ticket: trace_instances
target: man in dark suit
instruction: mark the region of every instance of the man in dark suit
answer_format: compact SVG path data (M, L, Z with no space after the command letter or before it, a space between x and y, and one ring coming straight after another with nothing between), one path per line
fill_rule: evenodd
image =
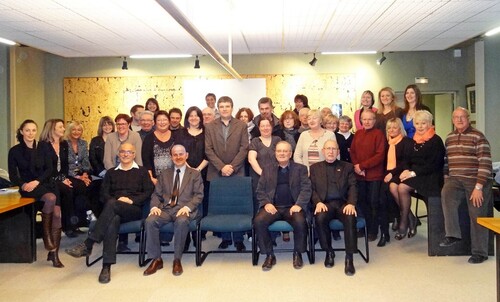
M281 141L277 144L275 152L277 163L263 168L256 192L260 208L258 213L254 220L254 225L259 246L261 253L266 254L266 258L262 266L263 271L269 271L276 262L276 258L273 251L273 245L271 235L268 229L269 225L278 220L284 220L292 225L294 232L294 241L293 264L294 268L299 269L303 267L303 262L301 254L306 251L307 235L307 228L306 213L311 197L311 185L308 175L307 167L290 161L292 154L292 149L290 144L285 141Z
M136 150L133 144L127 143L120 145L118 153L120 164L113 169L109 169L106 174L101 189L101 197L105 204L103 211L97 220L93 231L89 233L88 238L84 241L73 247L65 250L68 254L74 257L79 257L86 256L91 254L94 243L103 241L103 267L99 276L99 283L108 283L110 280L110 268L112 264L116 263L116 244L120 223L138 220L142 218L142 206L146 200L150 198L154 188L149 176L148 172L145 168L138 166L134 160L136 156Z
M220 117L207 125L205 129L205 152L209 162L207 173L207 180L210 181L217 177L230 177L234 175L244 176L244 164L248 151L248 135L246 123L232 117L233 103L231 97L223 96L218 101L218 106ZM222 237L222 241L218 248L225 249L232 244L232 239L234 239L234 243L237 251L244 251L245 247L243 243L243 232L235 232L231 239L231 233L221 233Z
M357 214L355 207L357 196L356 180L353 165L336 159L340 152L337 142L333 140L329 140L325 142L322 150L325 160L312 165L310 168L310 175L312 186L312 199L316 224L316 229L322 249L326 251L326 255L324 265L329 268L334 266L334 260L335 254L332 248L331 241L331 234L329 226L329 222L335 218L340 219L344 226L344 236L346 252L345 269L345 274L350 276L355 274L355 269L353 263L353 253L357 252L356 218Z
M159 231L162 226L170 222L174 222L174 256L172 273L177 276L183 273L181 261L182 254L184 249L185 242L189 232L189 225L190 221L197 218L200 213L197 210L203 198L203 182L200 172L186 165L188 154L183 145L174 145L170 152L174 163L174 167L163 171L160 176L154 192L151 198L151 208L150 213L145 222L145 227L147 235L147 250L148 254L153 260L150 265L144 272L145 276L153 274L159 269L163 268L163 261L161 257L161 249L159 235ZM175 174L179 174L178 178Z

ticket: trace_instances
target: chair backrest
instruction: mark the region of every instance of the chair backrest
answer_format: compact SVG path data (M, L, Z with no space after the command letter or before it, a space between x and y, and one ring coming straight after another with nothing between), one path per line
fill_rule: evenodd
M214 179L210 182L209 198L207 216L214 215L237 214L242 214L253 215L253 199L251 177L234 176L232 177L221 177Z

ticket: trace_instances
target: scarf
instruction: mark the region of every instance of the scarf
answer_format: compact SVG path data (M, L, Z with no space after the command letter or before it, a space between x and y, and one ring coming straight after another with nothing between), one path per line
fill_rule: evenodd
M427 130L423 135L419 135L417 132L415 133L413 138L416 143L418 144L422 144L429 140L430 139L435 135L435 130L433 126Z
M393 138L389 138L388 140L389 146L387 162L387 170L390 171L396 168L396 146L403 138L402 134L399 134L399 135Z

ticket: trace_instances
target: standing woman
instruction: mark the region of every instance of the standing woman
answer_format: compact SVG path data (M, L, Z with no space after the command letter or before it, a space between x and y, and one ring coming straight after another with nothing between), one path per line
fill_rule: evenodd
M279 135L281 139L286 141L291 144L292 149L292 153L294 152L297 144L297 142L300 136L299 129L300 125L300 121L297 114L291 110L287 110L282 113L280 120L280 128Z
M345 115L339 117L339 130L335 133L337 142L340 150L340 160L348 162L351 162L350 150L352 142L355 134L351 132L353 125L351 118Z
M377 112L376 121L376 127L384 132L386 131L386 124L389 119L398 118L402 119L403 115L403 109L396 105L396 97L394 92L392 88L388 87L385 87L380 90L378 95L379 99L379 108Z
M301 133L292 159L297 163L302 164L308 167L317 162L325 160L323 153L321 151L322 147L327 140L336 140L335 134L332 132L321 127L322 120L320 111L313 109L308 112L307 119L309 129Z
M363 129L363 124L361 120L361 114L365 111L369 110L375 113L377 112L377 108L373 107L375 101L374 94L369 90L367 90L362 93L361 100L361 108L355 111L354 115L354 119L356 127L356 131Z
M37 149L37 144L35 139L37 132L37 124L32 120L25 120L20 126L16 133L16 137L19 143L9 150L8 159L8 169L11 182L19 187L20 196L35 198L36 202L42 206L42 236L45 249L49 251L48 260L52 260L54 267L61 268L65 266L59 261L58 252L61 235L61 209L56 193L57 189L48 182L48 177L51 173L52 168L48 157L40 156Z
M389 119L386 123L386 135L389 147L386 158L386 168L384 174L384 179L382 184L380 197L382 210L381 223L381 237L378 246L384 246L386 242L390 242L389 229L389 221L396 219L400 221L399 201L398 200L396 180L398 183L399 176L408 166L413 148L413 140L407 137L401 119L396 117ZM397 230L398 224L396 221L393 225L393 230Z
M307 96L301 94L297 94L294 98L294 102L295 106L294 110L293 110L298 117L299 115L299 113L302 108L309 108Z
M410 193L416 191L420 194L426 197L440 196L442 185L443 187L443 171L445 152L444 144L441 138L435 132L433 124L432 126L433 116L429 111L419 110L414 115L413 120L416 132L413 138L413 147L408 165L393 181L397 188L397 195L394 196L400 207L401 216L399 226L399 230L396 235L395 239L399 240L404 239L408 230L408 238L415 236L417 220L414 215L410 213L411 201ZM391 191L394 192L393 183L391 183Z
M404 95L404 99L405 107L403 111L403 116L402 120L406 133L409 138L413 138L416 130L414 126L413 120L415 113L419 110L425 110L430 112L430 109L422 103L422 95L420 90L417 85L411 84L406 87Z
M104 165L104 155L105 143L109 134L115 132L115 126L114 122L111 117L105 116L100 119L97 132L97 136L93 137L90 143L89 158L91 166L93 171L92 175L103 178L107 170Z
M247 128L248 132L249 142L255 137L258 135L258 129L254 123L253 121L254 117L254 115L250 108L244 107L239 109L235 116L238 119L242 121L247 124Z
M151 111L151 112L155 113L159 111L160 111L160 107L158 101L154 98L150 98L146 101L145 106L145 110Z
M136 154L140 154L142 149L142 140L139 134L129 129L130 125L131 119L127 114L118 114L115 118L116 127L117 131L112 133L108 134L105 144L104 153L104 160L103 160L105 169L108 170L115 167L119 164L118 152L120 147L123 143L127 142L133 145L136 150ZM139 166L143 165L142 159L140 156L136 156L135 161Z
M157 179L162 171L173 166L170 150L175 141L174 134L170 129L169 114L165 110L160 110L155 115L155 123L156 127L155 131L147 135L144 139L142 151L142 158L144 163L144 167L148 170L149 174L154 185L157 183Z

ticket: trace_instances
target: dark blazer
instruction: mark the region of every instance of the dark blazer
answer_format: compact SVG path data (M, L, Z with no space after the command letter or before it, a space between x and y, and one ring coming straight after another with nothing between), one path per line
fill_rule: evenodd
M56 153L51 144L51 143L44 141L40 141L37 148L38 154L38 159L44 161L47 157L50 162L48 169L44 170L43 174L38 178L42 182L49 182L51 177L55 177L60 176L68 177L69 166L68 161L68 150L69 146L67 141L61 141L60 144L59 156L61 164L61 168L60 171L57 171L57 166L58 158Z
M289 166L289 184L292 197L296 201L295 204L300 206L306 212L310 203L311 193L311 182L308 176L308 171L306 166L290 161ZM266 204L270 203L274 204L274 199L276 191L278 174L278 164L277 162L264 167L256 189L256 197L260 207L264 207Z
M336 173L334 173L335 181L338 190L343 199L343 201L349 204L356 205L357 197L356 177L354 171L354 166L350 163L338 160L334 161L334 168ZM327 164L325 160L311 165L310 170L310 174L312 189L312 202L314 206L319 202L323 202L326 200L327 192Z
M103 163L104 155L105 142L102 136L97 136L93 138L92 139L90 143L89 154L90 165L91 164L93 171L93 175L98 176L102 171L106 170Z
M191 211L190 217L193 218L197 217L198 213L198 207L202 202L204 194L204 189L202 177L200 172L187 166L179 189L178 206L182 207L187 206ZM170 168L163 171L160 175L154 191L151 197L151 202L150 204L151 208L156 207L162 209L164 205L167 205L170 200L173 188L175 168Z
M222 129L223 124L220 118L219 118L206 125L205 130L205 152L209 162L207 176L208 181L221 176L220 171L225 165L229 164L233 166L234 170L233 175L237 175L244 176L244 164L247 157L249 141L248 136L247 124L235 118L231 118L229 125L229 131L227 141L224 140Z

